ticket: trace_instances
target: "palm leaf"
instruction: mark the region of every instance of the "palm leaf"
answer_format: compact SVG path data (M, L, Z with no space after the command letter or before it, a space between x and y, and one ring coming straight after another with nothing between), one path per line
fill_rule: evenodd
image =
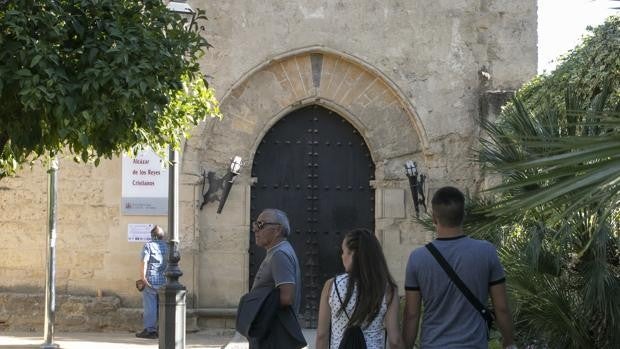
M616 195L600 195L605 192L619 193L620 187L620 114L611 112L601 115L601 110L610 94L609 89L605 88L591 102L587 109L561 114L555 110L543 111L536 115L530 114L519 99L515 98L511 107L507 109L501 124L495 125L482 121L482 126L488 136L481 141L481 149L478 157L486 170L502 174L506 181L490 190L497 193L504 193L502 200L487 208L487 213L504 217L515 210L528 210L542 206L552 206L556 203L577 202L581 205L595 204L603 197L611 201L611 206L607 206L608 212L620 208L620 198ZM565 105L571 108L582 103L575 101L576 97L567 92ZM563 215L574 209L574 205L568 205ZM561 119L571 122L562 125Z
M477 156L482 168L488 173L501 176L501 183L483 192L484 199L472 198L469 202L465 229L472 234L487 238L499 245L500 257L506 269L509 293L515 310L515 329L522 345L546 348L620 348L620 237L620 69L616 54L620 45L620 18L612 17L566 57L553 74L537 77L516 93L515 99L505 106L497 123L481 122L482 135Z

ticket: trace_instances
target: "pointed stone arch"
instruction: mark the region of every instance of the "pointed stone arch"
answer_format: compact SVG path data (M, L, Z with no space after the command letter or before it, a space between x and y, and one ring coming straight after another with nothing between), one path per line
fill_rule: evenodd
M317 104L333 111L351 123L364 139L375 167L375 178L371 184L375 189L377 228L381 236L388 225L393 224L393 230L399 224L410 224L400 222L407 217L405 201L411 201L403 189L408 187L403 170L404 160L414 160L423 163L432 157L424 128L411 103L388 77L372 66L357 57L320 46L314 46L283 53L260 64L243 75L220 99L223 120L210 120L197 129L185 145L183 156L183 180L192 198L180 204L193 208L192 217L185 217L184 221L191 225L194 243L197 286L195 290L199 306L213 307L236 304L239 296L248 289L248 251L250 242L247 238L251 217L251 169L255 154L262 139L277 122L288 114L307 105ZM246 164L232 189L222 215L215 214L217 202L208 203L203 211L198 208L202 200L200 193L203 170L214 171L220 176L224 175L231 159L235 155L241 156Z
M376 68L356 57L321 46L312 46L284 53L258 65L242 76L221 98L221 109L225 119L207 124L202 135L197 135L188 142L189 147L208 149L208 159L195 159L200 162L223 163L235 153L251 160L260 140L273 124L283 116L298 108L311 104L318 104L333 110L347 119L358 129L367 142L375 162L402 157L421 152L423 156L428 150L428 142L424 128L412 105L393 82Z

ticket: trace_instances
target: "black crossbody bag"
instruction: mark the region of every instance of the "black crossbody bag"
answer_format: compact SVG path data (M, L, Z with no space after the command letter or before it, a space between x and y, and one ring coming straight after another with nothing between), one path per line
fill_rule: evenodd
M433 256L452 281L459 289L462 293L481 315L487 323L487 339L490 335L491 327L493 326L494 316L492 312L488 310L470 290L459 277L454 270L432 243L425 244L425 246Z

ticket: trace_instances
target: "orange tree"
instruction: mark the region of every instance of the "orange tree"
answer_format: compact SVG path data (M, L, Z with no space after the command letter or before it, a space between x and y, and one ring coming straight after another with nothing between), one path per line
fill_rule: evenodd
M15 0L0 2L0 124L0 178L12 174L23 164L43 156L53 156L68 150L80 161L99 163L100 159L148 146L162 153L166 145L178 146L191 127L207 117L220 115L213 90L208 87L201 73L198 61L208 44L199 34L196 21L204 18L201 12L190 23L167 10L161 0Z

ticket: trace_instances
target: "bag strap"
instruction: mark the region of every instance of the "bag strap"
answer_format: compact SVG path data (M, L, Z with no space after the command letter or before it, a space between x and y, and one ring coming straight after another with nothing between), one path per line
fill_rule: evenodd
M332 320L331 315L330 313L330 318L329 335L329 348L331 348L332 330ZM332 287L336 287L336 280L337 276L336 276L333 278Z
M344 312L348 320L350 320L350 318L343 303L341 296L338 289L337 277L335 278L334 279L334 285L335 291L340 303L341 307L341 308Z
M459 277L454 270L449 264L446 260L432 243L427 243L425 246L444 270L451 280L459 289L465 297L475 308L488 323L493 322L492 316L489 311L480 301L470 290Z
M336 294L339 300L341 307L345 313L346 316L349 321L351 319L350 318L346 310L346 307L344 307L338 288L337 279L337 275L334 279L334 281L333 285L335 289ZM384 328L384 347L388 348L387 347L387 330L388 329ZM330 346L331 344L331 320L330 322Z

